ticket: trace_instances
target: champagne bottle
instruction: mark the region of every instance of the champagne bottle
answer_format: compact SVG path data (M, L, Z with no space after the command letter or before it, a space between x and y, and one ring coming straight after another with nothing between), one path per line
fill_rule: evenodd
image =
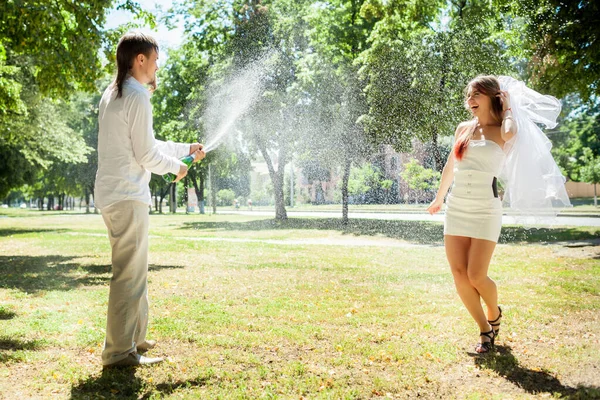
M195 158L193 154L184 157L179 160L181 161L188 166L188 168L191 166L194 161ZM173 182L176 178L177 176L172 173L168 173L162 176L167 183L169 183Z

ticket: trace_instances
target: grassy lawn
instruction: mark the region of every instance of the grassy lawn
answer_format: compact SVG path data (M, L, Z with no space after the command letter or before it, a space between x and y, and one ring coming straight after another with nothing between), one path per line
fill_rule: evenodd
M357 220L343 227L334 219L291 219L285 222L250 216L152 215L149 283L151 307L149 338L160 342L148 355L169 357L156 367L102 371L100 360L104 334L110 267L110 247L100 215L1 209L0 214L0 399L91 398L294 398L432 398L500 399L509 398L600 398L600 229L566 227L528 231L506 226L492 262L491 274L498 284L505 317L495 353L480 357L473 353L478 331L457 297L442 246L442 225L422 222Z
M417 204L411 203L406 204L349 204L349 212L359 212L363 213L368 212L411 213L425 213L429 203L421 203ZM600 217L600 205L597 207L594 206L593 198L573 198L571 200L573 207L564 209L561 211L560 215L568 215L579 214L589 216L596 216ZM288 207L288 211L330 211L341 212L342 208L341 204L325 204L321 205L307 204L297 204L292 208ZM235 209L233 206L219 207L219 211L236 211L234 210L246 211L249 209L246 205L241 205L239 209ZM255 205L251 208L255 211L269 211L274 210L274 206L259 206Z

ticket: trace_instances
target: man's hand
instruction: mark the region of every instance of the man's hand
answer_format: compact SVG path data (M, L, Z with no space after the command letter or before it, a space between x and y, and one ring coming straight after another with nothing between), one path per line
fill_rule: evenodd
M190 155L195 152L203 149L203 145L199 143L195 143L190 145Z
M176 179L175 178L174 182L177 182L184 178L187 174L188 172L188 168L185 164L181 164L183 165L180 165L179 174L178 172Z
M195 155L194 156L194 162L197 162L205 158L206 153L202 150L198 150L191 154Z
M194 162L197 162L205 158L205 153L201 150L203 149L203 145L199 143L195 143L190 145L190 155L194 155Z

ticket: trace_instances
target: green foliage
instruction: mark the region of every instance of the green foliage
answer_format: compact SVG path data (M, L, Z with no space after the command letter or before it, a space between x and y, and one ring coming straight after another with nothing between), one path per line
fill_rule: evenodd
M583 164L580 169L581 177L582 181L592 184L596 184L600 183L600 156L594 155L591 149L585 148L583 152L583 155L580 159Z
M128 10L144 19L146 23L153 24L153 16L142 11L137 3L132 0L107 1L97 0L87 1L81 4L66 0L45 1L41 0L8 0L0 3L0 42L12 55L25 57L34 69L35 82L42 94L57 97L67 97L75 90L94 91L94 82L104 74L100 49L107 47L112 49L111 43L104 41L111 36L103 28L106 18L106 11L116 4L117 8ZM21 67L20 63L15 63L15 67Z
M6 143L6 141L0 139L0 168L0 198L4 198L12 188L18 187L27 183L31 183L35 181L37 170L35 166L20 152L19 146L12 144Z
M589 149L592 155L596 157L600 156L600 113L597 108L597 104L590 107L584 106L579 98L567 97L563 102L567 116L557 131L551 132L550 136L554 145L552 152L555 158L565 174L570 179L576 181L581 181L581 169L584 164L581 162L584 157L584 152Z
M415 159L411 159L408 163L404 164L404 170L399 174L407 183L410 189L417 191L417 193L431 190L438 187L441 177L440 173L431 169L425 168Z
M223 206L231 206L236 196L234 191L230 189L222 189L217 192L217 197L218 205Z
M86 180L89 192L91 169L95 170L95 161L91 158L84 172L80 165L86 162L96 142L94 133L96 116L92 116L92 123L80 98L79 91L97 92L96 81L106 73L103 64L102 49L109 52L107 69L113 69L110 61L114 61L114 46L123 30L103 31L106 11L113 6L130 11L150 25L154 23L153 17L140 9L139 5L132 0L88 1L81 4L66 0L43 1L8 0L0 2L0 118L0 157L6 165L2 172L0 195L23 184L31 184L33 192L42 195L44 191L78 190L77 185ZM100 98L98 94L92 101L94 108Z
M381 189L388 190L392 188L394 181L389 179L385 179L380 182Z
M573 93L578 93L587 101L593 96L600 96L600 50L596 43L600 35L600 25L598 17L600 13L600 5L599 1L557 0L531 0L525 1L513 0L507 1L511 16L508 32L514 41L509 48L513 54L526 62L528 75L533 85L542 91L560 97Z
M370 190L379 186L381 178L381 172L370 163L364 163L360 168L354 167L351 169L348 187L349 194L354 195L362 195L366 193Z
M22 86L15 78L20 69L16 66L6 65L6 51L0 40L0 116L9 113L22 114L26 113L26 107L20 96Z
M35 91L28 87L27 99L29 109L28 114L0 117L0 151L1 157L6 163L2 171L3 177L0 188L0 195L5 194L11 189L26 184L40 186L42 181L41 177L55 175L58 180L66 178L66 169L69 164L79 164L87 161L87 156L92 150L84 141L81 131L76 130L68 123L82 117L73 111L71 103L60 101L50 101L41 99ZM72 179L64 181L72 184Z
M310 160L301 160L298 164L302 171L302 174L306 179L309 184L311 184L316 181L323 182L328 182L331 178L331 174L329 169L323 166L317 161L309 159Z
M361 75L366 81L365 90L370 111L361 117L361 122L376 142L391 144L397 151L410 151L414 137L424 142L437 141L437 135L451 135L458 123L468 117L463 106L463 90L469 80L479 74L496 74L509 72L508 59L503 56L502 44L494 35L497 31L497 17L488 2L462 3L456 6L433 2L427 7L417 9L414 3L409 2L402 7L390 4L384 7L385 17L377 23L370 37L371 47L362 53L359 59L361 66Z

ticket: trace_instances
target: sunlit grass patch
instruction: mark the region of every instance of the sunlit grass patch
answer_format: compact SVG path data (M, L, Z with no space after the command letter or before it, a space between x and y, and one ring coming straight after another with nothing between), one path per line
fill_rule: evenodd
M586 240L597 237L597 229L564 227L546 231L528 231L507 227L516 241L498 245L489 273L497 281L504 316L497 354L472 358L479 331L458 299L441 244L441 224L400 221L352 221L348 226L331 219L303 218L277 222L262 217L228 216L151 216L149 281L150 309L149 337L160 342L150 355L169 357L167 362L155 367L121 371L101 370L100 359L104 335L110 268L110 247L100 215L38 215L0 219L0 266L0 393L24 397L93 398L370 398L374 397L417 398L528 398L543 395L591 397L600 383L595 373L600 346L595 328L599 322L600 248L591 242L577 247L552 243L552 238Z

